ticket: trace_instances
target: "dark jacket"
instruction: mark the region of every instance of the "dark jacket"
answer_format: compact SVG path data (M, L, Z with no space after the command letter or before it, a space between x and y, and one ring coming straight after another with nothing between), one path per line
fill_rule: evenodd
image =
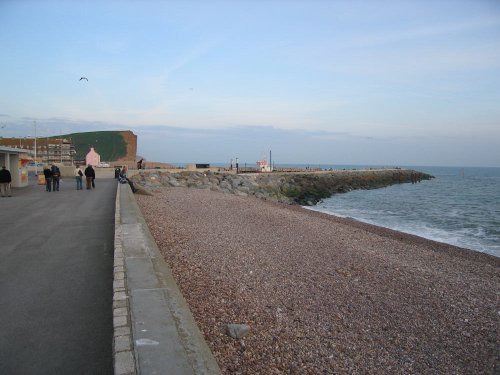
M11 181L11 176L10 172L6 169L2 168L0 171L0 183L10 183Z
M89 165L90 166L87 166L84 172L84 173L86 177L90 177L95 178L95 172L93 168Z
M52 173L51 169L47 168L46 167L43 171L44 175L46 179L51 178L52 178Z
M60 171L58 167L54 165L51 168L52 176L55 178L59 178L60 176Z

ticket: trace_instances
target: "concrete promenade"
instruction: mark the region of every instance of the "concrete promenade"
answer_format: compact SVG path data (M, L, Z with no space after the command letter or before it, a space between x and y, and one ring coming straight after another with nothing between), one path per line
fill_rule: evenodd
M74 178L66 177L63 181L58 192L46 192L44 186L35 185L33 180L26 188L13 189L13 198L0 198L0 320L2 324L0 336L0 374L113 374L112 340L113 336L112 298L113 288L113 253L116 180L109 178L96 180L96 189L77 191Z
M33 179L28 187L13 190L13 198L0 198L0 318L2 325L0 337L0 374L113 374L117 375L156 374L217 375L221 372L153 239L138 207L128 184L119 184L105 172L98 170L95 190L76 191L74 177L64 177L59 192L46 192L44 186L36 185Z

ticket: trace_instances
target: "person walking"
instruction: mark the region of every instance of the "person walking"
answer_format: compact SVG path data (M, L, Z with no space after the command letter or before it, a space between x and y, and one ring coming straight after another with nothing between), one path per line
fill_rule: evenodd
M60 173L60 171L58 167L54 164L53 163L51 169L52 173L52 177L53 191L59 191Z
M95 172L92 166L92 165L89 164L86 168L84 172L84 173L86 177L86 189L90 191L93 184L93 180L95 179Z
M76 165L75 171L74 171L76 182L76 189L78 190L82 190L83 188L82 180L83 174L83 173L79 165Z
M43 171L46 183L46 190L47 192L51 192L52 178L52 172L48 165L46 165Z
M6 196L11 197L11 175L9 170L7 170L5 166L2 166L2 167L0 171L0 192L2 197Z

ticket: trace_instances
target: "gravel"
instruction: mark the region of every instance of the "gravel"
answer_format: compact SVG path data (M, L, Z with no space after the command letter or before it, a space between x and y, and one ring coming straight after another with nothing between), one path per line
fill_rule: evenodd
M435 242L343 218L339 218L293 206L205 190L182 188L159 188L150 196L136 196L148 225L220 367L225 374L490 374L500 373L499 343L500 301L500 258ZM227 324L244 324L251 328L241 340L227 335Z

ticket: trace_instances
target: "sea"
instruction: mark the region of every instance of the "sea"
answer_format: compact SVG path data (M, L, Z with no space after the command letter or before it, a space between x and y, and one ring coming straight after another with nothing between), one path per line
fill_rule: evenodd
M405 167L433 175L435 179L427 180L415 184L407 183L371 190L357 190L333 196L322 201L310 209L341 217L348 217L364 222L419 236L429 239L489 254L500 257L500 168L462 167L414 167ZM357 169L376 166L354 166L320 165L324 169Z

